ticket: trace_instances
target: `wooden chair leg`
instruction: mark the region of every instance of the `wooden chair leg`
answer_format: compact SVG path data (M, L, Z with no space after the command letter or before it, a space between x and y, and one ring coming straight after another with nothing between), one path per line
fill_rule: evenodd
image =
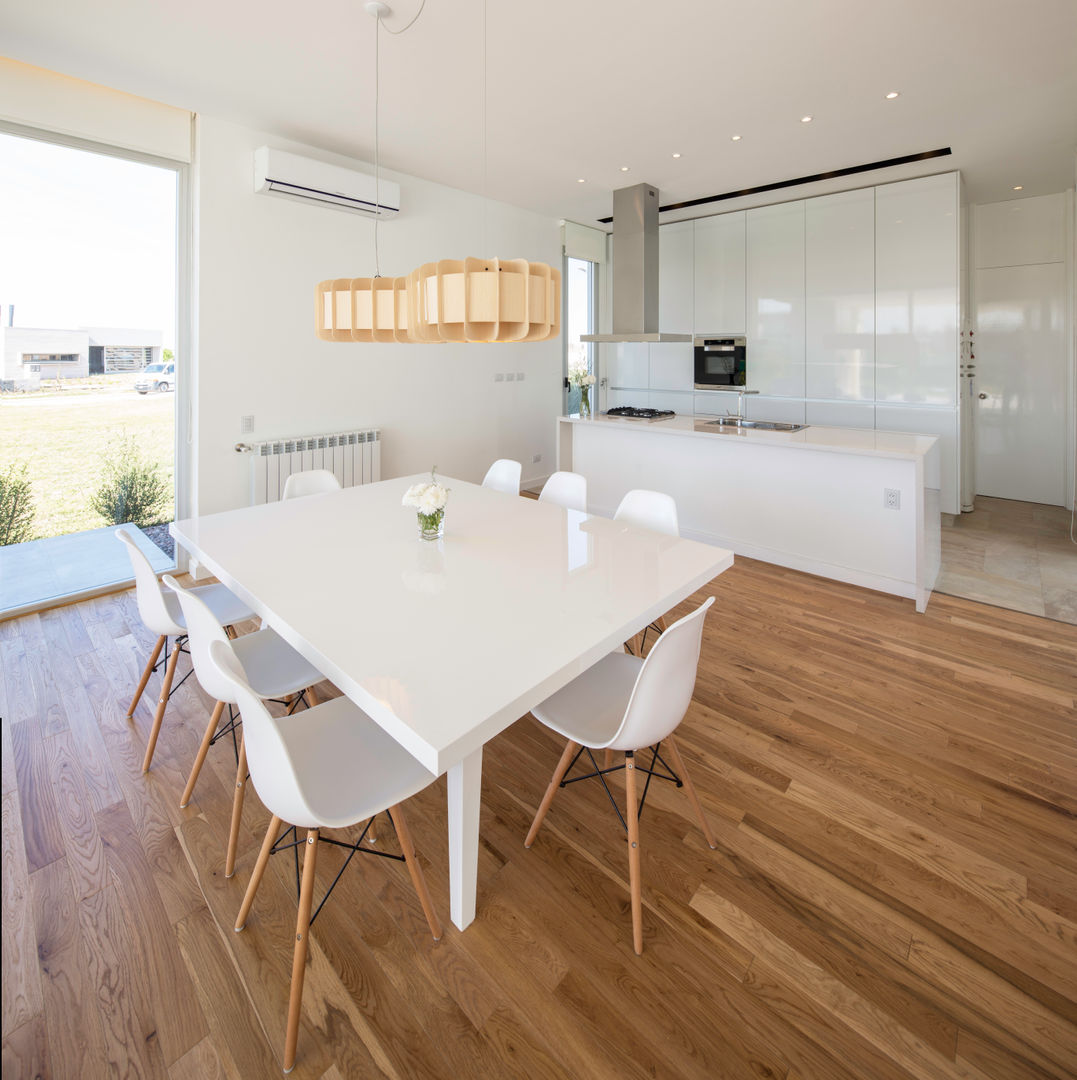
M717 848L717 844L707 821L701 804L675 740L671 733L666 739L675 768L683 783L685 791L694 809L709 847L713 850Z
M194 788L208 752L210 745L218 727L225 703L217 700L213 709L198 752L181 799L180 808L186 808L191 800Z
M244 927L269 859L271 851L281 827L281 819L274 815L270 822L240 909L234 928L236 932L242 931Z
M634 756L633 752L627 752L625 777L626 787L626 821L628 828L629 868L632 916L633 928L633 945L636 955L642 955L643 946L641 900L640 858L637 789Z
M291 1072L295 1063L308 942L309 928L312 905L319 829L310 829L307 833L298 916L297 921L283 1067L286 1073Z
M312 685L307 688L307 694L308 704L310 708L314 708L321 703L315 687Z
M613 751L607 748L604 752L604 758L603 769L607 770L613 767Z
M157 640L146 665L128 711L127 719L132 721L135 710L147 684L154 667L167 640L166 635L160 635Z
M181 649L181 640L177 639L170 655L166 667L154 720L147 747L142 768L143 774L149 770L152 760L172 685L177 662Z
M579 744L569 740L555 770L551 781L541 803L525 840L525 848L531 847L543 820L550 806L562 780L579 748Z
M408 870L424 911L431 933L435 941L440 940L443 931L429 894L421 866L416 857L410 833L400 805L391 806L389 812L398 837Z
M230 878L234 875L235 865L245 792L245 788L247 776L247 760L244 737L241 730L239 752L229 839L226 858L225 877Z

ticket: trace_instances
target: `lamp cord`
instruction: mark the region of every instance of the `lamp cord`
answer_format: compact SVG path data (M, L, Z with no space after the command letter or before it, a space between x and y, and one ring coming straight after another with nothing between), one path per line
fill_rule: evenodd
M380 32L383 26L380 11L376 19L375 50L375 208L374 231L375 265L375 278L381 278L378 228L381 210L380 197L380 136L379 117L380 95ZM396 36L402 34L412 27L424 11L426 0L421 0L419 8L415 15L405 26L396 31L384 26L385 31ZM484 34L485 32L485 6L484 8ZM484 74L484 94L485 92L485 72Z

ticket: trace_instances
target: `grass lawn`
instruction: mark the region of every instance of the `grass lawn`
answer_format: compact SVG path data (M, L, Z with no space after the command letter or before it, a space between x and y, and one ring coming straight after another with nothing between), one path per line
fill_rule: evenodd
M134 438L149 460L159 462L171 491L174 471L174 393L140 395L130 387L134 375L123 379L104 375L102 383L93 386L94 378L78 381L87 385L28 395L7 394L0 396L0 470L12 462L27 462L35 505L34 538L42 538L110 525L90 508L90 500L100 483L104 456L111 438L125 433ZM171 498L160 520L172 521L173 509Z

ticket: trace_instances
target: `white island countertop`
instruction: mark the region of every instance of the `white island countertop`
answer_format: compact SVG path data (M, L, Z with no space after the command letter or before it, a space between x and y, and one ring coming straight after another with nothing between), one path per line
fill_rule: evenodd
M718 416L681 414L659 421L636 420L602 414L585 419L574 414L560 417L562 423L593 425L612 425L646 434L651 433L703 438L735 439L747 444L779 446L792 449L861 455L903 460L921 460L938 441L935 436L879 431L868 429L844 428L809 425L796 432L763 430L755 428L721 427L711 424Z

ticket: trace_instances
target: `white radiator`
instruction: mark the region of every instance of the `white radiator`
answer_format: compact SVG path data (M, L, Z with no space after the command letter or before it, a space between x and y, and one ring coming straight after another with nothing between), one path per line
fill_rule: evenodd
M325 469L333 472L344 487L380 481L380 431L376 429L364 430L273 440L249 444L237 444L236 450L250 454L250 504L257 505L279 500L288 477L293 473L317 469Z

